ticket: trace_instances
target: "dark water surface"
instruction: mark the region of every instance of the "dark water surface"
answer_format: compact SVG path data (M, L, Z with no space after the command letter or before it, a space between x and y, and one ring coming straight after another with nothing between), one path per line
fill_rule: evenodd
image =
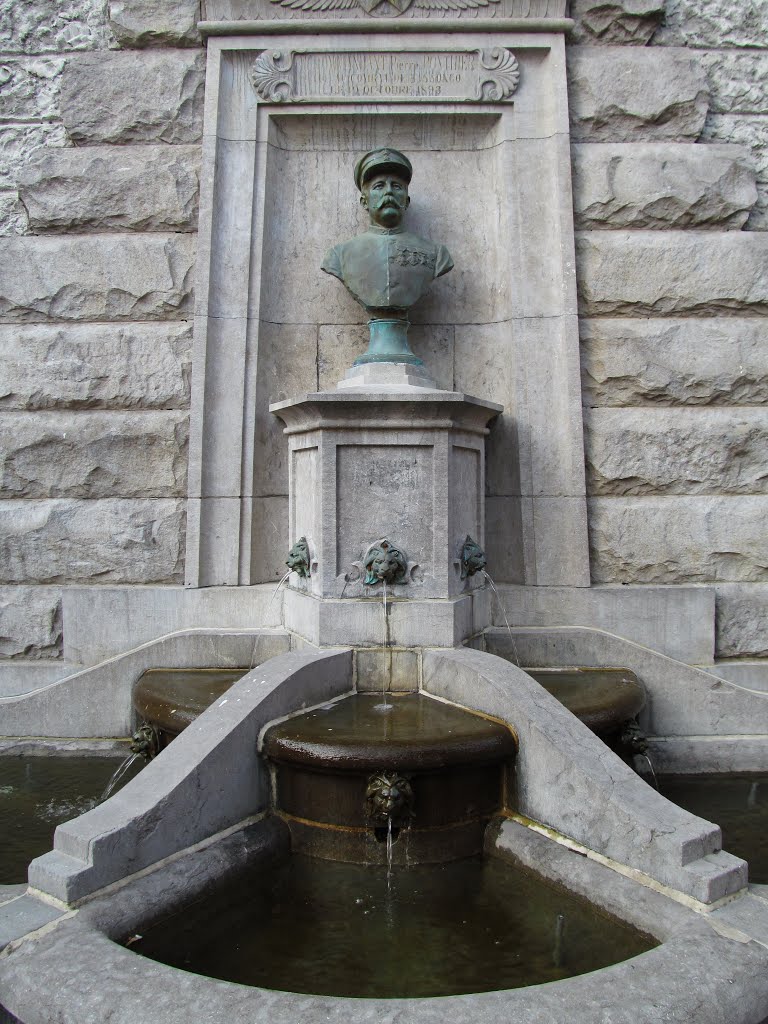
M326 862L296 855L274 870L251 874L150 930L131 949L174 967L228 981L295 992L362 997L416 997L465 993L524 986L562 979L622 961L651 948L654 942L595 911L592 907L496 859L473 858L449 864L395 869L388 889L386 868Z
M659 787L662 795L690 812L719 825L723 833L723 848L749 862L749 880L755 883L768 884L768 775L709 775L705 776L659 776Z
M0 884L26 883L28 862L52 849L55 826L83 813L95 805L113 773L123 760L121 756L91 755L73 756L0 756ZM123 783L135 775L140 762L126 776Z

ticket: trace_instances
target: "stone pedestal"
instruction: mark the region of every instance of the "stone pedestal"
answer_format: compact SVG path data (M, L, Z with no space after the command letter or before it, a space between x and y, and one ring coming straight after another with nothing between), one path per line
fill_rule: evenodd
M303 579L292 573L286 598L286 625L315 643L384 644L453 646L488 624L488 606L482 574L462 579L461 552L467 534L484 546L484 443L488 422L502 410L498 405L458 393L405 384L393 391L381 383L374 389L353 386L306 395L269 407L284 423L289 446L289 507L290 543L306 536L310 554L310 577ZM393 603L385 630L382 612L383 583L365 584L365 556L370 547L385 538L402 551L407 564L404 581L387 586Z

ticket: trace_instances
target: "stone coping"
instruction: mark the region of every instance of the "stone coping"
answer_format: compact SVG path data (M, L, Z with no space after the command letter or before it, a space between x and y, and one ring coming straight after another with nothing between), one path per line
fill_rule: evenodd
M525 867L534 861L541 875L589 897L598 905L661 940L660 946L626 962L560 982L519 989L439 998L371 1000L314 996L237 985L183 972L144 958L118 944L248 862L270 862L287 854L287 836L283 824L269 817L249 824L201 850L188 851L75 910L57 915L30 894L25 895L29 932L9 944L0 962L3 1005L24 1024L56 1020L58 1024L77 1024L109 1018L112 1024L131 1024L144 1018L147 1006L168 1024L187 1024L191 1006L197 1019L225 1020L232 1024L293 1024L297 1020L330 1024L366 1022L425 1024L546 1024L563 1021L587 1024L609 1019L614 1024L690 1024L758 1024L768 1013L768 899L760 886L708 914L696 913L515 823L504 824L505 842L491 829L486 848Z
M305 19L289 20L206 20L198 23L198 28L203 36L233 36L290 33L332 34L341 33L389 34L466 32L469 27L474 32L491 32L558 33L570 31L575 23L571 18L474 18L469 22L455 18L437 19L416 18L398 21L395 26L392 21L384 20L342 18L326 21Z

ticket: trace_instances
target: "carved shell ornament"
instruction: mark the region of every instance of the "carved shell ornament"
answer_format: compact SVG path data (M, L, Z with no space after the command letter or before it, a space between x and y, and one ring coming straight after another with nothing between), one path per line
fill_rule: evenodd
M369 14L382 4L386 4L386 10L382 12L390 16L396 16L403 13L411 6L427 10L458 11L487 7L497 4L500 0L271 0L271 2L293 10L310 11L323 11L360 8Z
M508 98L516 91L520 77L519 63L513 53L507 49L500 47L495 47L491 49L480 51L480 60L481 68L477 99L489 101L500 101Z
M254 88L261 97L272 102L283 102L292 98L293 87L289 74L293 65L293 55L291 51L268 50L261 53L257 58L251 68L249 77Z

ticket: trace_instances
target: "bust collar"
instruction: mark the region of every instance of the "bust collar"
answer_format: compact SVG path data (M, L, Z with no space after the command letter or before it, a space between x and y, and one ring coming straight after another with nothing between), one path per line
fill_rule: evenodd
M405 233L405 229L402 225L389 229L374 224L370 224L367 230L370 233L378 235L393 235Z

